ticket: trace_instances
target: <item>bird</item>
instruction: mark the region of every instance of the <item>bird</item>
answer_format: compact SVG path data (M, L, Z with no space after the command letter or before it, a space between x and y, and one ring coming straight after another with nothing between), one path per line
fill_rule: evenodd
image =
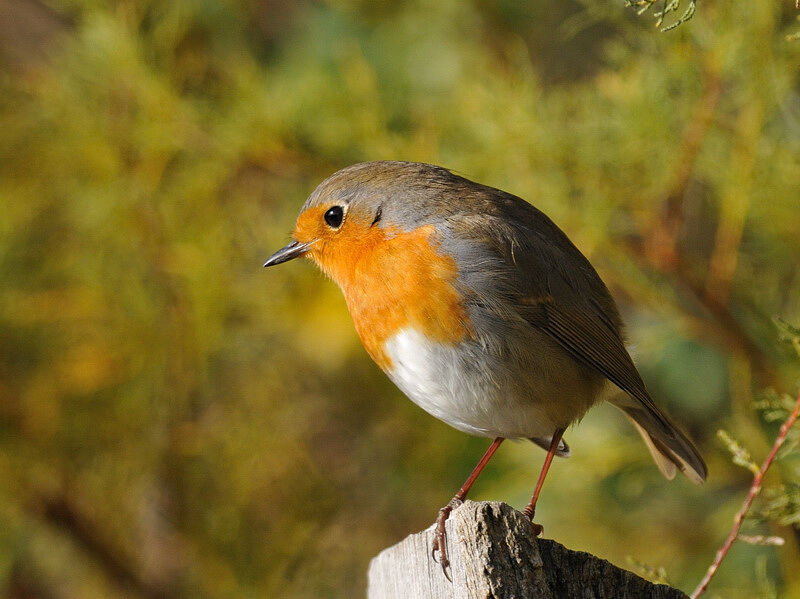
M554 456L567 457L571 452L562 434L595 404L606 400L621 410L639 432L662 474L671 480L679 469L694 483L703 483L708 471L699 451L652 399L626 348L622 318L611 294L590 262L551 219L527 201L501 190L473 182L445 168L418 162L377 161L360 163L339 170L320 183L301 208L290 242L269 257L263 266L270 267L300 257L309 258L341 288L359 338L370 357L415 404L459 431L494 440L458 492L437 514L431 552L449 579L445 524L452 510L462 503L479 474L505 439L527 439L548 451L525 514L533 522L537 500ZM535 534L541 534L542 526L534 524Z

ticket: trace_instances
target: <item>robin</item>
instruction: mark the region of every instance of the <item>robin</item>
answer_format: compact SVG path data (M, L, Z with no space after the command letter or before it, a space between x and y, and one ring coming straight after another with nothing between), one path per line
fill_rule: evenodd
M514 195L467 180L441 167L421 163L380 161L357 164L340 170L321 183L305 202L297 220L292 241L269 258L263 266L273 266L301 256L309 257L341 287L360 339L372 359L411 400L432 415L463 432L495 439L459 491L437 516L432 552L448 575L444 524L451 511L462 503L475 480L504 439L528 439L548 451L532 497L524 512L531 519L552 458L571 453L562 433L596 403L605 399L622 410L640 433L661 472L670 480L679 469L695 484L705 480L707 468L695 447L654 403L626 349L621 318L610 293L590 263L555 224L535 207Z

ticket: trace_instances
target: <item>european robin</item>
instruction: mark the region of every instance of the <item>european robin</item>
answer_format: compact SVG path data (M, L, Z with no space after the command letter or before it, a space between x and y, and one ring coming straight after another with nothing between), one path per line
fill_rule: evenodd
M359 337L372 359L409 398L426 411L462 432L495 439L455 497L439 511L433 546L447 575L445 519L465 498L474 481L504 439L527 439L548 450L533 496L524 511L532 520L541 487L554 455L569 456L569 448L561 435L597 401L607 400L622 410L637 428L663 475L672 479L678 468L697 484L706 479L706 465L694 446L653 402L625 346L622 320L610 293L591 264L556 225L535 207L514 195L467 180L441 167L419 163L386 161L357 164L340 170L321 183L305 202L297 220L292 241L269 258L264 266L276 265L301 256L309 257L341 287Z

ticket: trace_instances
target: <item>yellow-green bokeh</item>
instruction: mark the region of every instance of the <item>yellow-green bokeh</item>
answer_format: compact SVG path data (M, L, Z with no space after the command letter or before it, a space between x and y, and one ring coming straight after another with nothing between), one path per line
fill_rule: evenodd
M6 3L0 35L0 590L8 597L354 597L363 594L368 560L382 548L429 524L479 458L487 441L466 437L420 411L386 380L360 347L339 291L307 262L262 271L262 260L286 242L299 206L320 180L348 163L381 158L439 163L473 179L519 194L549 214L593 261L621 303L636 359L655 396L698 442L711 468L706 486L662 479L632 427L611 408L597 408L567 434L574 456L553 466L538 512L547 536L626 566L628 557L666 570L672 583L691 591L722 541L751 480L715 438L724 427L762 460L775 432L750 406L764 387L793 391L800 368L778 341L771 317L800 322L800 42L784 39L800 27L791 2L700 3L695 19L664 35L619 2L424 1L205 1L14 0ZM785 597L800 597L798 535L789 528L748 522L748 531L786 536L783 548L736 545L714 583L712 597L754 597L772 583ZM530 443L505 444L475 487L475 498L504 500L520 508L527 500L544 454ZM798 462L789 458L769 473L768 484L798 482ZM681 216L669 229L671 205Z

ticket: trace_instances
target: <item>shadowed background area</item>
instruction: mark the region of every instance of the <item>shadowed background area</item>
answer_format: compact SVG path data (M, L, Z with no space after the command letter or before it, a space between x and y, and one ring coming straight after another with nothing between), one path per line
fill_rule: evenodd
M555 220L594 263L621 305L635 358L654 396L697 442L710 467L706 486L663 480L633 428L612 407L597 408L567 434L574 456L555 463L536 512L547 536L629 567L640 561L686 590L695 586L727 532L752 476L733 462L715 432L724 427L761 461L778 428L752 407L768 387L792 393L800 370L770 320L775 316L800 323L800 42L785 39L800 28L793 2L701 3L695 19L664 35L619 2L474 0L362 1L6 0L0 9L0 594L16 598L170 597L355 597L363 593L367 563L380 549L430 524L489 443L452 430L415 407L375 368L358 342L339 291L308 263L296 262L263 272L263 259L286 242L301 203L323 177L355 161L401 158L436 163L531 201ZM782 535L783 547L735 545L712 589L723 597L800 597L800 530L784 523L748 521L746 533ZM475 487L473 498L505 500L520 509L528 499L545 452L528 443L504 444ZM767 485L797 491L800 465L795 449L770 471Z

